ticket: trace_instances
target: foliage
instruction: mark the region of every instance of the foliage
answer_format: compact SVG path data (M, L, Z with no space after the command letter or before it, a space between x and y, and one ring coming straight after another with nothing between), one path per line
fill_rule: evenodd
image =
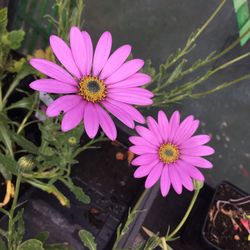
M90 250L96 250L97 248L95 241L95 239L91 233L83 229L79 231L79 236L85 247L86 247Z

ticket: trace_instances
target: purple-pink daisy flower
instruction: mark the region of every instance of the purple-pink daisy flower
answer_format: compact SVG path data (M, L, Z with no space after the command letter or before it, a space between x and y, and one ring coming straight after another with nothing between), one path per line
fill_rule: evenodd
M204 175L196 168L212 168L212 163L202 157L214 154L214 149L209 146L203 145L210 141L210 136L205 134L193 136L199 125L199 121L194 119L192 115L180 122L180 113L176 110L169 120L163 111L159 111L158 116L158 122L150 116L147 119L148 128L141 126L136 126L136 130L139 136L131 136L129 139L134 145L130 147L130 151L138 155L132 162L132 165L139 166L134 173L135 178L139 178L147 176L145 184L145 188L151 188L160 178L160 187L162 195L166 196L170 189L171 185L178 194L181 194L183 185L187 189L191 191L194 189L193 179L197 180L204 181Z
M152 80L149 75L139 72L144 65L144 61L140 59L127 60L131 52L131 45L124 45L120 47L111 54L112 38L110 32L104 32L97 43L95 50L93 50L93 44L90 35L85 31L81 32L77 27L72 27L70 31L70 47L60 38L54 35L50 36L50 45L56 57L63 67L59 66L52 62L42 59L32 59L30 62L33 67L50 78L37 80L29 84L31 88L39 91L56 94L63 94L48 106L46 113L48 117L57 117L63 110L64 114L62 121L61 127L64 132L74 128L82 122L84 123L85 131L91 139L96 135L100 126L106 135L112 140L116 139L117 133L115 125L109 114L110 113L130 128L134 128L135 122L144 123L144 119L140 112L132 106L135 105L151 105L153 94L140 86L148 83Z

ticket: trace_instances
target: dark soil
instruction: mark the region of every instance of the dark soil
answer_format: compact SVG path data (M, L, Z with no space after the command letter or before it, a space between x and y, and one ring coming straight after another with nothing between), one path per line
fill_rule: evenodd
M227 201L230 199L236 199L241 198L247 195L228 183L224 183L219 185L214 197L212 204L209 210L207 221L204 228L204 236L207 240L209 242L219 249L230 250L250 250L250 241L248 241L248 233L240 221L241 215L240 211L244 211L249 214L250 210L250 201L246 204L242 205L237 205L240 210L236 208L233 204L227 204L222 207L222 205L219 205L220 211L218 212L218 206L216 206L217 201L221 200L223 201ZM231 213L233 220L229 217L231 216L226 213Z

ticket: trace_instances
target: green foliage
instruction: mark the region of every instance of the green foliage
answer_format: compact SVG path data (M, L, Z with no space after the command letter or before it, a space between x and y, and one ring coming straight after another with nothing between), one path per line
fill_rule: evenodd
M95 241L95 239L91 233L83 229L79 231L79 236L85 247L86 247L90 250L96 250L97 248Z
M16 248L18 249L16 250L46 250L43 247L43 246L42 242L36 239L30 239L24 242Z

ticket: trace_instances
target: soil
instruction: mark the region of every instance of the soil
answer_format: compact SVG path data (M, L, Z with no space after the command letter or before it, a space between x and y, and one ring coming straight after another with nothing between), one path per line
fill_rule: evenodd
M227 201L230 199L236 199L241 198L247 195L240 190L228 183L224 183L219 185L214 197L211 207L210 207L206 223L204 229L204 238L214 246L218 249L229 250L250 250L250 241L248 241L248 234L249 234L240 221L241 216L235 206L231 204L226 204L222 209L222 205L218 205L220 209L216 216L216 212L218 211L218 206L215 205L219 201ZM236 205L242 210L249 214L250 210L250 201L246 204L242 205ZM228 214L231 211L233 214L233 221Z

